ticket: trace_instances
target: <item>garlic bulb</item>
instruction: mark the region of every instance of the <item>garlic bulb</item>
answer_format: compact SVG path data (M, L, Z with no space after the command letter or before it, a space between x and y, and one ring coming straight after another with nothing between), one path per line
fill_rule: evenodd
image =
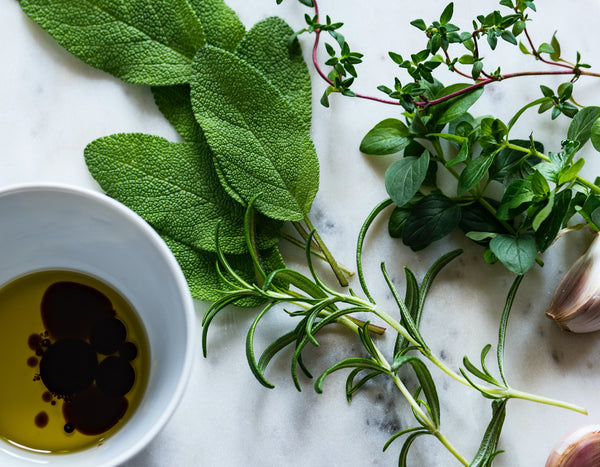
M600 425L587 425L579 428L569 433L557 443L547 460L545 467L589 467L600 466Z
M554 293L550 306L546 312L547 316L556 321L563 330L579 333L591 332L600 330L600 247L599 234L597 233L595 238L586 252L578 258L561 280Z

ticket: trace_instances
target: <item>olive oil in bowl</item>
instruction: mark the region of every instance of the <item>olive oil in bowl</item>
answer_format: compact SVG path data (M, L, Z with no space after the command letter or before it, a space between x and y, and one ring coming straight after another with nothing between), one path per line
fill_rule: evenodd
M127 300L106 284L90 276L68 270L44 270L21 276L0 288L0 434L0 438L13 445L31 451L51 454L73 452L97 445L121 427L136 409L143 395L149 371L149 347L144 329L136 313Z

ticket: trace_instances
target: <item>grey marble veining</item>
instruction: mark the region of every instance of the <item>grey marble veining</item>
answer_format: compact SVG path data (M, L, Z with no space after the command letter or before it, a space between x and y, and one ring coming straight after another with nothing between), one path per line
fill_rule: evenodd
M323 395L315 394L310 380L302 378L303 392L296 391L289 375L289 360L285 355L273 361L266 375L277 387L270 391L257 384L246 363L244 340L252 315L247 311L230 311L217 318L210 332L208 358L198 357L187 393L171 421L149 447L128 463L128 467L189 466L396 466L399 443L382 452L383 445L393 433L414 423L409 409L388 381L377 378L348 405L344 393L345 374L334 374L326 381ZM148 88L123 83L73 58L23 15L16 0L0 0L0 51L4 68L0 76L0 186L23 182L56 181L99 189L85 168L82 149L95 138L118 132L145 132L177 140L176 133L157 111ZM527 275L513 307L506 349L506 372L511 385L525 391L577 403L589 409L589 417L524 401L510 401L500 448L507 450L494 464L500 467L542 466L555 441L569 430L583 424L600 422L599 386L600 342L599 335L567 335L543 315L553 290L562 275L591 239L582 231L560 240L544 258L546 266ZM403 265L408 264L420 279L429 265L442 253L460 247L465 253L441 274L431 294L423 320L423 332L432 349L449 367L458 368L464 355L477 362L482 346L496 342L498 321L512 277L500 267L483 264L480 249L457 234L416 254L386 235L384 222L378 222L366 242L365 270L379 304L394 313L394 303L378 270L383 259L399 289L403 290ZM361 223L374 205L386 197L381 177L395 156L368 158L357 150L362 136L378 121L401 114L395 107L333 96L330 110L318 105L325 84L314 74L313 136L321 164L320 188L310 216L341 263L354 267L354 245ZM346 23L343 31L353 49L365 53L365 64L359 67L358 87L366 93L376 93L376 85L393 83L396 67L386 56L389 49L406 55L423 47L421 35L408 24L413 18L438 16L445 4L434 0L398 1L321 0L321 12ZM585 61L600 68L595 31L600 5L596 2L547 0L539 3L531 31L537 42L549 41L556 28L566 57L580 51ZM466 458L474 455L490 414L489 401L434 370L442 406L442 429ZM529 78L492 85L473 109L473 114L493 113L506 120L526 101L539 97L539 83L555 87L562 81L548 78ZM229 0L247 26L269 15L281 15L296 29L303 27L304 7L294 0L284 2ZM361 352L354 337L339 331L323 334L320 349L308 349L306 360L315 374L337 360ZM526 139L531 132L551 150L558 150L568 123L563 117L553 122L530 111L523 116L517 132ZM434 439L419 439L412 451L410 465L429 467L459 465ZM539 64L502 43L495 56L504 71L539 68ZM499 7L495 1L455 1L455 22L468 27L471 17ZM598 80L582 78L575 88L577 101L599 105ZM257 338L257 346L264 345L288 324L288 317L273 317ZM600 172L598 156L592 150L583 174L592 179ZM292 266L303 257L296 252L286 250ZM305 36L301 39L307 58L313 43ZM394 339L384 338L381 346L390 350ZM196 304L200 316L207 305Z

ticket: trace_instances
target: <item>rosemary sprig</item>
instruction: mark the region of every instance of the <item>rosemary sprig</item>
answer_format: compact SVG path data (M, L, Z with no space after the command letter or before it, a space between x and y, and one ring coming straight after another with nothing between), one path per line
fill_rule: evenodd
M381 265L382 275L399 308L397 320L379 306L369 292L362 271L362 245L372 222L390 203L386 200L375 207L364 223L357 242L357 268L360 285L367 298L362 298L351 290L346 294L329 286L317 273L312 263L311 246L313 231L309 232L305 245L307 275L292 269L284 268L268 274L264 271L259 272L260 281L251 284L239 277L223 255L219 253L220 269L223 280L231 286L222 299L212 304L206 312L203 322L203 348L206 356L208 331L214 317L240 299L257 298L263 303L249 329L246 338L246 356L252 372L259 382L268 389L275 386L264 376L270 361L284 349L293 346L290 369L292 379L297 389L301 390L298 368L308 379L313 377L303 357L303 351L308 345L319 346L318 336L320 331L329 325L343 326L357 336L362 346L363 354L345 358L326 369L315 379L314 388L320 393L328 376L336 371L349 370L345 387L348 400L369 381L380 374L390 378L407 403L414 417L416 426L396 433L383 448L387 449L394 440L404 439L399 454L400 465L405 465L408 451L417 437L428 435L435 438L463 465L487 465L498 454L497 445L509 398L518 398L561 407L584 413L584 409L571 404L530 394L514 389L508 384L504 364L505 339L510 311L522 277L518 275L510 289L500 322L497 349L497 364L500 377L494 377L484 361L492 346L488 345L481 351L481 366L477 367L466 356L463 361L464 368L454 371L432 353L420 328L421 319L429 292L438 274L462 253L458 249L440 257L429 269L420 285L410 269L405 267L407 282L405 296L401 297L385 267ZM424 361L429 361L445 374L461 384L474 388L486 398L492 399L492 417L478 451L470 464L442 431L440 404L434 379ZM293 326L264 349L257 358L254 341L255 335L266 313L283 312L294 319ZM369 320L357 322L354 315L383 321L397 336L393 354L389 357L373 338ZM419 385L411 389L402 381L407 372L413 373ZM255 256L255 263L260 269L260 259L256 250L249 244L249 252ZM248 214L246 228L250 230L252 216ZM249 234L245 237L251 243L253 235Z

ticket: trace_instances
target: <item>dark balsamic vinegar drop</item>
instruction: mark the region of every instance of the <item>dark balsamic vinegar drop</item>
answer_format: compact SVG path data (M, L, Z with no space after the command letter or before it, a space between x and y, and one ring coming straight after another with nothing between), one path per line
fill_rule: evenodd
M96 435L104 433L114 426L124 415L128 406L128 402L126 398L121 396L111 396L101 391L96 385L92 385L63 404L63 414L67 424L71 424L76 430L85 435Z
M123 323L116 318L106 318L97 321L92 325L90 333L90 341L95 350L99 353L105 355L109 355L115 353L124 342L126 337L126 329Z
M105 359L99 364L96 374L96 383L103 392L109 395L122 396L128 393L133 386L135 379L135 374L134 370L130 364L126 359L119 357L113 356Z
M38 334L31 334L28 339L28 345L30 349L35 351L40 345L42 341L43 338Z
M71 396L85 389L93 382L97 364L97 356L91 345L81 339L62 339L51 345L43 355L40 364L40 376L47 389L57 395L65 397Z
M137 357L138 351L137 346L132 342L125 342L120 346L119 350L119 354L121 357L126 359L130 361L135 359Z
M40 411L35 417L34 421L35 425L39 428L43 428L46 427L49 421L49 417L47 413L44 411Z
M42 299L41 309L43 323L50 336L54 340L69 338L88 339L92 325L100 319L113 317L115 314L111 301L101 292L92 287L75 282L61 281L53 284L47 289Z

